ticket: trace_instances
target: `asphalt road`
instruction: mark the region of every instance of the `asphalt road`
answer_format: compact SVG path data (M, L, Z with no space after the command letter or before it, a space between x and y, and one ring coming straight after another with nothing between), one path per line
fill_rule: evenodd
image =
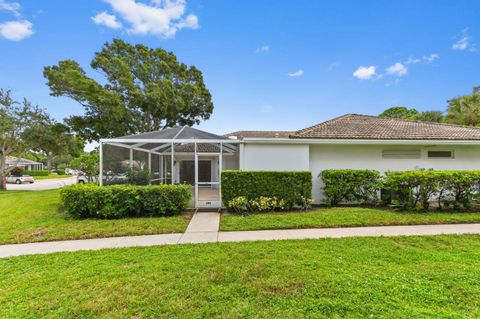
M60 188L67 185L76 184L76 176L72 176L74 177L53 179L37 180L32 184L7 184L7 190L29 190L33 191L40 190L44 190Z

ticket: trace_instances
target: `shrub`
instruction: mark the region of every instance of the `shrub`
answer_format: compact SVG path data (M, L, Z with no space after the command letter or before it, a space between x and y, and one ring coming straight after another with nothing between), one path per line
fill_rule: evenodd
M22 167L17 166L13 168L12 168L10 172L11 175L15 175L14 176L23 174L24 170L24 168Z
M238 197L243 196L247 198L249 202L253 200L257 200L261 197L266 197L275 198L279 201L283 200L283 209L290 209L296 206L301 206L303 203L302 197L311 197L312 183L311 172L307 171L238 171L223 171L221 175L222 199L228 208L234 208L229 206L230 201Z
M107 219L129 217L152 216L168 216L180 214L188 205L192 195L190 185L163 185L146 186L120 185L106 186L102 187L94 184L77 184L62 188L60 194L65 213L75 218L103 218Z
M329 169L321 172L319 176L322 180L324 184L323 189L327 204L334 206L344 202L353 203L358 203L362 204L367 203L372 204L378 202L378 194L377 194L381 187L381 176L379 172L374 170L333 169Z
M26 170L22 173L25 174L33 176L48 176L50 172L47 170Z
M421 209L426 210L429 208L430 202L433 196L439 192L440 188L440 181L443 173L439 171L426 171L419 170L415 171L401 171L387 172L383 187L395 191L395 196L399 203L403 209L415 209L419 205Z
M469 208L473 199L478 195L480 180L480 171L443 171L442 173L440 182L443 187L438 199L440 204L451 205L456 209L461 208Z
M285 209L285 202L282 198L280 200L275 197L271 197L259 196L261 197L251 200L250 201L250 206L253 211L258 212L270 212L276 210L276 209L281 210Z
M449 171L417 170L415 171L401 171L387 172L384 184L386 188L395 192L395 198L399 203L403 209L418 209L427 210L433 199L437 200L439 210L442 206L452 206L457 209L470 207L473 199L478 192L480 181L480 171Z
M302 210L306 210L310 209L312 204L314 201L314 199L310 197L302 196L301 199L300 203L300 207Z
M147 169L149 168L141 169L129 168L126 173L127 181L128 184L137 185L149 185L151 181L152 177L152 173Z
M234 198L227 203L227 206L232 209L238 213L244 213L250 210L250 206L249 201L245 196L239 196Z
M65 175L66 173L65 174L65 169L58 169L57 172L58 175Z

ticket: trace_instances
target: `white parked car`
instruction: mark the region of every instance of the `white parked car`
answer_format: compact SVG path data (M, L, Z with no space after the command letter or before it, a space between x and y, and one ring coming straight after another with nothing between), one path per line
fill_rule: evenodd
M14 184L19 184L28 183L33 184L35 181L33 177L34 176L22 174L24 175L12 175L7 177L7 183Z
M119 174L112 176L104 177L104 182L109 182L116 181L120 183L124 183L128 179L127 178L126 174ZM77 177L77 184L84 184L89 182L87 176L84 174L80 172ZM98 182L99 180L99 176L92 176L92 182Z
M68 168L65 169L65 174L68 175L78 175L79 173L79 171L74 169Z
M84 184L89 182L87 176L81 173L80 172L77 176L77 184ZM93 176L92 178L94 182L98 181L98 176Z

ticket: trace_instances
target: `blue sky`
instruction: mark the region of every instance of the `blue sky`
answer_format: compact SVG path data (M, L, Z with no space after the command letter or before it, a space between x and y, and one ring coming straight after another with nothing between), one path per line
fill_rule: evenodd
M195 0L178 1L152 0L88 0L76 1L54 0L0 0L0 87L12 89L17 99L24 96L46 108L54 117L61 119L72 114L82 114L83 108L70 99L51 97L42 74L43 67L65 59L75 59L94 77L99 76L88 67L93 55L106 42L117 36L131 43L140 43L173 51L182 62L196 65L203 72L206 83L212 94L215 108L211 118L199 127L218 134L240 129L277 130L296 130L347 113L377 114L392 105L403 105L421 110L445 109L447 99L471 92L472 85L480 85L480 18L480 1L243 1Z

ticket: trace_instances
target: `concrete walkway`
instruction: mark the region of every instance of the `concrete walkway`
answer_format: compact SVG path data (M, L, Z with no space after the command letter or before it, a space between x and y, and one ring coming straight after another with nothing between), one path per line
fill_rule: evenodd
M105 238L96 239L33 243L24 244L0 245L0 258L23 255L86 250L95 250L107 248L165 245L192 243L203 243L228 242L278 240L303 239L334 238L350 237L389 236L433 235L446 234L480 234L480 224L458 224L436 225L359 227L341 228L306 229L251 231L218 232L219 214L211 213L200 213L194 215L191 223L185 233Z
M216 242L218 239L218 233L220 222L220 213L196 213L192 218L185 232L181 237L178 243L201 243Z

